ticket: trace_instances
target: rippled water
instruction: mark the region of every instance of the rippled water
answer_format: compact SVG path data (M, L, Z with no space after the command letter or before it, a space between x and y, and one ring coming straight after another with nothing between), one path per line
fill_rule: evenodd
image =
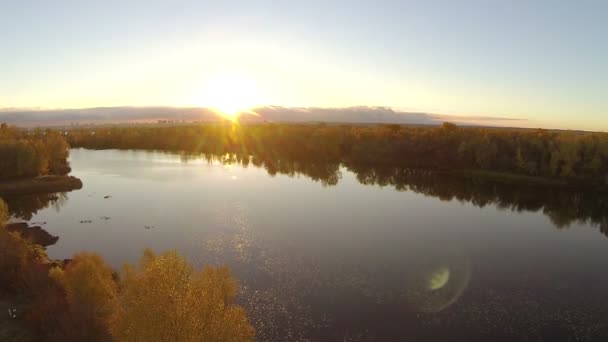
M47 250L52 258L67 258L81 249L99 252L114 266L137 260L145 246L160 251L175 248L195 263L228 264L241 283L240 303L246 308L257 331L258 340L411 341L461 340L496 341L608 341L608 239L605 235L608 213L596 205L608 200L592 195L466 181L414 171L357 168L333 167L329 176L309 177L314 172L302 167L269 176L269 168L214 162L162 153L106 150L96 151L75 149L71 154L72 174L82 179L84 188L55 198L33 197L8 199L12 210L36 222L61 239Z

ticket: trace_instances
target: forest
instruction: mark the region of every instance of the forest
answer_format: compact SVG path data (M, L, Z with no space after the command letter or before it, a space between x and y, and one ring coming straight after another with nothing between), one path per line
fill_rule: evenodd
M278 163L285 161L312 163L364 164L378 166L398 166L449 171L487 171L507 175L517 175L599 186L608 186L608 133L598 133L520 129L459 127L449 122L437 127L390 125L271 124L244 124L220 123L176 126L150 126L91 128L70 130L67 139L71 146L95 149L140 149L172 151L195 154L208 153L216 155L233 154L250 156L254 159L272 160Z
M3 310L0 320L0 340L23 341L59 341L66 342L89 341L252 341L255 332L249 323L244 310L233 302L239 286L226 267L207 267L197 270L178 254L173 251L158 255L149 250L145 250L138 265L125 265L121 272L115 272L97 253L79 252L69 260L53 261L47 257L45 249L20 235L7 229L8 214L6 205L0 198L0 304Z
M47 175L64 175L70 172L70 170L67 159L69 154L69 146L64 138L59 132L51 130L43 130L39 129L30 131L22 130L9 126L4 123L0 125L0 161L0 180L26 178Z

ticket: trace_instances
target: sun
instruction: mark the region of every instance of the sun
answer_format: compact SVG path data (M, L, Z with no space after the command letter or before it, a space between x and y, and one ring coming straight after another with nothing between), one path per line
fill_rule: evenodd
M250 112L252 108L256 106L257 88L254 82L248 78L240 75L230 74L226 74L209 79L201 95L202 99L199 102L203 105L213 110L224 117L233 121L237 121L240 115L245 112Z

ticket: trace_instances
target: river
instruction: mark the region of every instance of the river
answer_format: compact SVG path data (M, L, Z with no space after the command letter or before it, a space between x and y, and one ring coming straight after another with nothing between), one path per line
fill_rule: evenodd
M70 160L74 175L83 181L83 189L71 193L6 199L14 215L38 223L60 240L47 250L51 258L67 258L81 250L98 252L116 269L126 262L136 262L145 247L158 251L177 250L195 264L227 264L242 285L238 301L246 309L260 340L403 341L441 340L496 341L607 341L608 337L608 199L602 196L561 189L533 188L462 179L416 170L336 165L312 165L282 162L261 164L227 158L196 158L158 152L72 149Z

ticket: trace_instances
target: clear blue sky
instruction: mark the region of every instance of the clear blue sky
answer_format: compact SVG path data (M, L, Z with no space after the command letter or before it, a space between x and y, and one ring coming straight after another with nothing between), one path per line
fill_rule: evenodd
M310 1L25 1L0 1L0 107L41 107L62 108L133 105L206 105L233 108L262 104L294 106L389 106L400 109L462 115L512 117L528 120L522 125L581 129L608 130L608 1Z

